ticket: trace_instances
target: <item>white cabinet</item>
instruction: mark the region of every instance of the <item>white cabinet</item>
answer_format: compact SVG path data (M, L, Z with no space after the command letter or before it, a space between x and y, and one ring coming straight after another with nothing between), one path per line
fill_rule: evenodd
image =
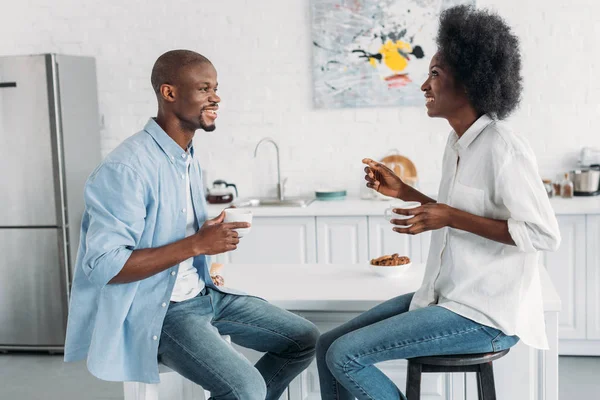
M425 262L429 246L430 236L430 232L414 236L405 234L400 234L392 230L393 226L390 222L383 217L368 217L369 241L369 250L370 258L375 258L383 255L397 253L402 256L405 255L411 258L411 261L417 263Z
M591 215L587 217L587 311L587 339L594 340L600 340L600 215Z
M326 264L339 263L349 263L353 264L362 263L367 263L369 257L367 244L368 240L367 223L367 217L361 216L357 217L317 217L317 262Z
M231 263L268 263L287 264L310 263L316 262L316 233L314 217L254 217L251 231L241 239L238 247L235 251L219 255L215 258L218 262Z
M559 315L559 338L564 339L586 339L586 333L586 217L582 215L559 216L558 220L562 239L559 249L553 253L545 253L543 262L562 300L562 309Z

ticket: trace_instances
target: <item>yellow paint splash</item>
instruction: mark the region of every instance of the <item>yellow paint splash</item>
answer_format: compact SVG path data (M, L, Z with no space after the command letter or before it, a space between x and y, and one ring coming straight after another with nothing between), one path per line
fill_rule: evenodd
M399 49L406 53L412 53L412 46L408 43L401 40L394 42L387 40L382 46L379 51L383 58L383 61L388 68L395 72L399 72L404 70L408 64L408 60L399 53ZM376 59L371 57L369 61L372 66L377 67Z

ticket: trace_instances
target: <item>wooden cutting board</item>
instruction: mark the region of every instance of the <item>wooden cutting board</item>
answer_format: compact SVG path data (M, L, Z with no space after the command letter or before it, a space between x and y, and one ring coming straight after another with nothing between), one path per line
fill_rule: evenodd
M417 178L417 172L416 168L414 164L411 160L406 157L397 154L393 154L385 157L380 160L381 163L385 165L393 171L398 176L405 182L409 184L416 182Z

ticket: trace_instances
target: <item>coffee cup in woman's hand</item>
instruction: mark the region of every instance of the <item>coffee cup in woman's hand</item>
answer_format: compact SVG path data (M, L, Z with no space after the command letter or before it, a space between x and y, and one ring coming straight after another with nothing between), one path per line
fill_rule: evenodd
M395 209L399 209L406 210L413 209L421 206L421 203L413 201L407 202L402 201L400 202L394 201L392 205L385 210L384 215L386 219L392 223L394 223L398 226L403 227L409 227L412 225L404 225L400 223L404 221L402 220L407 220L415 216L413 215L404 215L396 213Z

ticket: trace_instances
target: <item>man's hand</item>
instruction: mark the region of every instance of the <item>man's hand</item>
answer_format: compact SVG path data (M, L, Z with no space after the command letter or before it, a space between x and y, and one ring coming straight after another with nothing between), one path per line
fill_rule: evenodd
M219 216L211 220L207 220L195 235L198 250L198 254L213 255L235 250L239 241L238 233L233 229L245 228L249 228L250 224L246 222L241 222L223 223L225 215L224 210Z
M412 225L409 227L395 227L392 229L396 232L414 235L427 231L440 229L447 226L450 226L453 214L457 210L445 204L437 203L431 203L410 209L394 209L393 212L400 215L408 216L412 215L414 217L407 219L392 219L390 222L395 225L407 226Z
M365 179L367 182L366 186L384 195L397 198L400 198L401 192L405 184L394 172L384 165L376 162L368 158L366 158L361 161L368 166L364 170L366 174Z

